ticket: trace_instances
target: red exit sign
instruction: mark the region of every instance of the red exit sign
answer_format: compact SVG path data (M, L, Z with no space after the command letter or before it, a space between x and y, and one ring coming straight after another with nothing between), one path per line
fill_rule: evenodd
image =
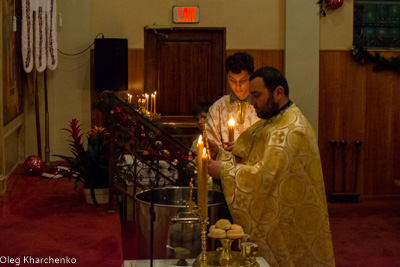
M199 21L199 7L197 6L188 7L174 6L173 9L173 22L176 23L198 23Z

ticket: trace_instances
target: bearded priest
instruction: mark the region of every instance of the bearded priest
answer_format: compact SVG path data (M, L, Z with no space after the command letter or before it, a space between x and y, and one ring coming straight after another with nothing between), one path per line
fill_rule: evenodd
M208 166L210 175L221 180L224 194L234 223L242 226L246 234L251 235L251 241L259 245L257 255L264 257L271 266L335 266L322 169L316 135L312 127L296 105L289 98L289 88L285 77L276 68L264 67L251 74L250 82L251 103L254 107L260 120L251 126L239 136L234 145L231 153L220 148L214 143L210 141L210 151L214 160L210 160Z

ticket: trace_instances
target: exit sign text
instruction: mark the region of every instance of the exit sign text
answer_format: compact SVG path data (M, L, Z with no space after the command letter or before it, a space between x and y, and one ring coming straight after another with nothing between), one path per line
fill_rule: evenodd
M174 6L173 9L173 22L176 23L198 23L199 21L199 8L198 6L188 7Z

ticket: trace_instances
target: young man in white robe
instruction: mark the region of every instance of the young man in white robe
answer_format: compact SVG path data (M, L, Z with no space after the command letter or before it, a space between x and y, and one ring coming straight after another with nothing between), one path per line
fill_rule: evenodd
M205 125L208 137L208 139L212 140L219 146L228 151L232 150L234 142L241 133L258 120L257 115L253 107L250 103L249 84L249 79L254 70L254 61L252 56L246 53L239 52L227 57L225 64L225 68L227 75L227 80L232 92L229 94L222 97L212 104L208 112ZM234 140L230 142L229 138L228 121L231 115L235 123L234 136Z

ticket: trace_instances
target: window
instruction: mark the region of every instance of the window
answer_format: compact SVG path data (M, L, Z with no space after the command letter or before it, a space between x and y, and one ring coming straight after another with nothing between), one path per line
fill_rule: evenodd
M374 1L368 0L360 1L354 0L354 18L353 45L368 48L391 48L400 49L400 1L395 0L393 1L388 0Z

